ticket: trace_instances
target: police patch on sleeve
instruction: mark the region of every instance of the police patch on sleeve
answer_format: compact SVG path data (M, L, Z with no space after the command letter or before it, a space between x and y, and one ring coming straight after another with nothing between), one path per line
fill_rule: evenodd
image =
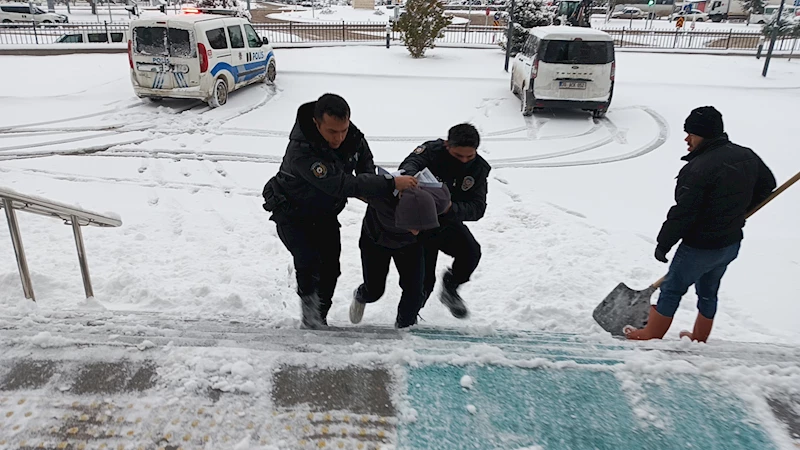
M415 149L413 153L418 154L422 154L425 150L426 149L424 145L420 145Z
M326 177L327 173L327 167L321 162L316 162L312 165L311 169L314 174L317 178L322 178Z
M462 186L461 185L462 191L467 191L474 186L475 182L474 178L472 176L468 176L463 179Z

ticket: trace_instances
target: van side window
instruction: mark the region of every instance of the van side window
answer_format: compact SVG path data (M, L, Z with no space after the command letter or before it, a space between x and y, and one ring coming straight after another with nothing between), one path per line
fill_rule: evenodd
M123 42L123 33L111 33L112 42Z
M62 43L82 43L83 41L83 36L80 34L68 34L70 35L65 35L58 40L57 42Z
M225 33L223 28L219 28L217 29L213 29L206 32L206 36L212 49L216 49L219 50L228 48L227 39L226 41Z
M228 34L230 39L231 47L236 49L245 47L243 34L239 25L233 26L228 26Z
M252 25L248 24L244 24L246 35L247 33L248 47L253 48L262 48L262 40L256 32Z
M89 44L90 43L104 43L108 42L108 36L104 33L88 33L87 35Z

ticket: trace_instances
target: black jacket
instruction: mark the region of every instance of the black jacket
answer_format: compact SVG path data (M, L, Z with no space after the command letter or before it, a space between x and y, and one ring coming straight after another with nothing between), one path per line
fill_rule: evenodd
M687 246L703 249L716 249L726 247L742 240L746 213L767 198L776 187L776 181L771 171L753 151L730 142L726 134L719 138L705 141L699 147L682 158L687 162L678 175L675 193L676 205L671 208L657 238L658 246L668 252L681 238Z
M330 149L313 122L314 101L303 105L298 109L296 122L290 134L290 141L278 173L264 186L264 209L273 212L272 220L302 220L335 217L343 210L348 197L363 197L390 194L394 189L394 181L391 176L376 176L373 157L363 134L351 122L347 137L338 149Z
M465 164L452 157L445 147L444 140L427 141L412 152L401 164L399 168L405 171L405 175L413 175L427 167L438 179L448 186L451 193L452 207L450 211L439 219L444 227L447 221L477 221L483 217L486 209L486 199L488 191L488 178L491 168L489 164L479 155L473 160Z

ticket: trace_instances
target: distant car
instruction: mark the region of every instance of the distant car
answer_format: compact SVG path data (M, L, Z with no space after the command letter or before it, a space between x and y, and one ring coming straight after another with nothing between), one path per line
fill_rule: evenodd
M612 13L611 18L616 19L641 19L647 16L641 9L633 7L627 7L619 11Z
M127 42L128 38L128 30L123 31L99 32L77 31L72 32L63 35L56 40L55 43L106 43L110 42L119 43Z
M669 21L674 21L681 17L684 17L686 21L690 21L703 22L709 20L709 15L698 10L693 10L689 11L681 10L681 11L674 13L669 16Z
M64 15L53 13L49 13L36 6L31 7L27 4L23 3L9 3L0 5L0 23L7 24L17 22L33 22L40 24L67 23L69 18Z

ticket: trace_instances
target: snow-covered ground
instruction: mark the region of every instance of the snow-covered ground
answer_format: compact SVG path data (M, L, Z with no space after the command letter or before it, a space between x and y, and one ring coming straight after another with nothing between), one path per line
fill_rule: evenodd
M752 58L618 53L616 94L607 120L595 122L582 112L545 113L525 121L503 70L503 53L497 50L434 49L426 59L412 60L402 47L285 50L277 52L279 72L276 86L256 85L234 93L226 106L215 110L188 101L166 101L159 105L140 102L131 92L126 55L81 55L46 57L0 57L0 66L19 69L0 73L0 184L17 191L121 215L121 229L83 229L96 299L85 301L70 227L50 218L18 214L40 310L106 309L168 312L209 318L223 313L296 326L299 312L290 257L261 207L260 188L277 170L298 105L329 91L339 93L350 101L354 122L366 133L377 162L392 168L425 139L443 137L456 122L471 121L482 131L481 154L493 164L486 218L469 226L483 247L483 259L471 282L461 289L472 313L469 321L456 321L434 297L422 312L425 325L572 332L599 338L605 335L590 316L593 309L619 281L643 289L667 270L653 259L654 239L671 203L674 183L685 149L682 121L692 108L710 103L722 111L732 140L758 150L781 183L799 170L795 110L800 90L800 61L773 60L767 79L760 76L762 62ZM748 222L742 253L724 278L714 339L800 343L796 280L800 274L800 187L793 187ZM358 238L365 205L354 199L342 214L342 271L330 317L331 325L347 325L350 295L361 279ZM0 230L0 304L5 311L31 307L23 296L7 228ZM363 324L391 325L400 292L393 269L384 299L367 307ZM692 325L696 310L692 293L683 302L667 339ZM450 261L442 255L438 274ZM27 77L22 89L19 72Z

